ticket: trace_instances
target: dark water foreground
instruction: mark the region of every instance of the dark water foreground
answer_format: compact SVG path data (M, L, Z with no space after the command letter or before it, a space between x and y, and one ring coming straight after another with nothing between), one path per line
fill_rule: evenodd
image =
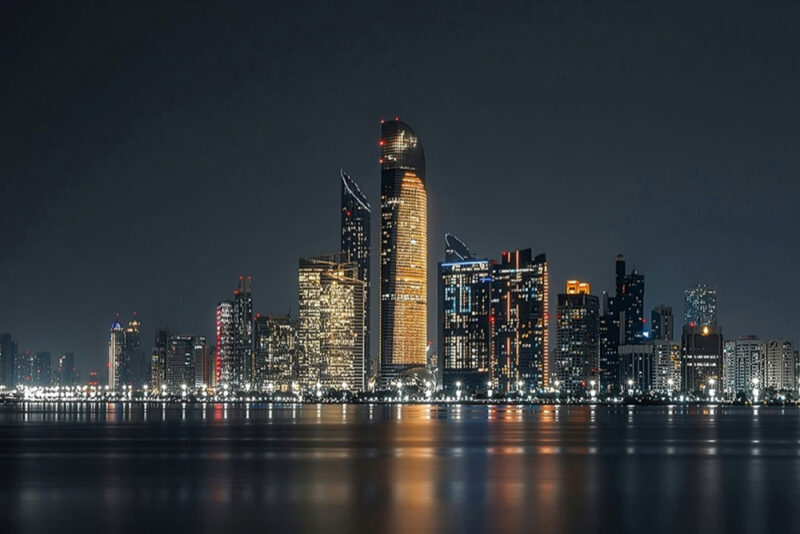
M0 406L0 523L4 532L400 532L797 532L800 527L800 408L560 407L268 405L253 406L105 404L61 405Z

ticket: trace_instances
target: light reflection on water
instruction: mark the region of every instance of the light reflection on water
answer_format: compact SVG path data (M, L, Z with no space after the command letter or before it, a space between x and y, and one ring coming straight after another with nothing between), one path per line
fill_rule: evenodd
M433 532L606 531L703 532L783 530L800 520L795 503L800 496L800 411L794 408L541 406L335 405L252 404L244 406L213 404L30 404L0 407L0 498L14 532L53 530L69 524L104 532L255 530L301 532Z

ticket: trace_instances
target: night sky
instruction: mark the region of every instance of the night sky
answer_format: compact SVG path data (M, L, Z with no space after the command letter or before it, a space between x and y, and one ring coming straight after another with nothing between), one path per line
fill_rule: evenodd
M589 280L594 293L613 289L614 258L620 252L646 276L646 311L663 302L682 315L684 288L700 281L718 286L720 322L726 338L746 334L797 339L800 332L799 180L800 3L790 2L648 3L643 2L465 3L366 2L362 5L284 3L161 5L136 2L103 7L81 2L0 2L0 330L12 333L23 349L74 352L82 381L91 369L105 369L109 328L115 313L139 312L148 354L156 326L213 337L215 302L231 296L239 273L253 274L256 312L297 314L297 258L338 249L340 167L350 173L369 197L377 226L379 206L379 120L398 116L419 133L426 151L430 226L430 335L435 338L435 262L443 258L443 232L454 232L478 254L498 258L502 249L528 248L547 253L551 268L551 304L568 277ZM373 256L377 258L379 229L373 227Z

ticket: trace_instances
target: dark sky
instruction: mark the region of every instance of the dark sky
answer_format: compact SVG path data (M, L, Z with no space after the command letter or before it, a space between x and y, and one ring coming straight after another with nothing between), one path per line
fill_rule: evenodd
M296 259L338 248L339 168L347 169L378 208L380 118L399 116L420 134L426 152L430 215L431 285L445 230L454 232L480 254L498 258L501 249L530 247L549 256L553 296L569 276L590 280L595 293L613 288L613 259L621 251L646 277L646 309L664 302L681 314L684 287L703 280L719 287L720 321L727 337L755 333L763 337L800 336L799 217L800 5L795 2L584 2L466 3L324 2L319 4L131 3L100 7L81 2L1 2L0 11L0 331L10 331L25 349L74 352L83 379L90 368L104 368L109 327L115 313L140 312L148 351L155 326L212 335L216 301L230 296L239 273L253 273L255 309L263 313L296 313Z

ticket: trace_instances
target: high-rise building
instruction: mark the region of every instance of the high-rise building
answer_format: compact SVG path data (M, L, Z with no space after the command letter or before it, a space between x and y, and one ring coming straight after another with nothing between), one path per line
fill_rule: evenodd
M729 397L733 396L736 392L736 340L724 341L723 350L722 384L721 388L724 394Z
M252 284L252 276L240 276L238 288L234 292L233 310L234 342L234 354L232 374L232 385L240 389L253 381L253 305L251 288Z
M138 389L149 382L150 367L149 363L145 357L144 349L142 345L140 332L141 324L137 317L136 312L133 312L133 318L129 322L125 330L125 344L124 348L125 354L124 359L127 363L128 371L128 379L126 384Z
M619 324L618 317L615 312L616 306L614 297L610 297L607 292L603 292L602 299L602 309L599 321L599 333L600 361L599 378L600 384L598 389L605 390L616 388L619 384L619 357L618 353L619 341Z
M406 124L396 119L392 121L382 121L381 145L381 231L380 254L380 326L379 339L382 385L388 385L406 370L425 366L427 362L427 201L424 152L419 136Z
M234 362L234 304L230 301L222 301L217 304L216 313L216 382L217 386L229 385L230 386L235 386L236 366Z
M117 318L111 326L108 348L108 386L111 391L121 390L122 386L128 384L128 363L125 358L125 330Z
M644 293L645 287L644 276L635 270L626 274L624 257L620 254L616 260L616 284L617 294L615 300L618 306L617 311L619 315L620 335L620 343L628 345L639 345L644 343Z
M150 385L154 390L158 390L165 386L166 375L167 355L169 348L170 331L166 328L158 328L155 333L154 344L151 357Z
M705 284L699 284L691 288L685 290L684 313L684 325L713 326L717 326L717 293L715 289Z
M256 388L262 391L290 391L292 381L295 377L297 336L297 323L287 315L278 317L268 316L257 316L255 323L255 335L256 372L257 376Z
M48 387L51 385L51 352L38 352L32 357L31 374L31 386Z
M681 390L681 348L679 344L668 339L654 339L652 343L653 347L654 375L653 390L664 392Z
M345 251L316 257L299 259L299 298L298 342L303 348L301 361L299 366L301 386L310 390L318 384L325 388L345 389L360 391L365 389L364 332L364 282L359 279L357 263L348 260L349 255Z
M13 340L11 334L0 334L0 384L10 389L17 385L17 343Z
M769 340L766 345L766 387L771 387L778 391L795 389L796 383L794 353L791 340Z
M75 385L76 379L76 373L74 361L74 353L62 353L59 357L57 375L58 386L63 387Z
M493 372L493 385L504 391L518 388L543 390L549 387L549 277L547 261L544 254L533 257L530 249L502 252L501 263L492 265L492 280Z
M33 365L33 360L34 356L30 350L26 349L22 353L18 353L16 359L16 377L17 375L16 383L19 385L31 385L31 372Z
M341 192L341 251L349 253L349 259L358 265L358 278L365 283L364 306L364 321L365 325L364 346L365 359L367 367L366 374L372 380L376 379L379 371L379 365L377 361L372 361L370 348L371 332L370 320L371 286L371 236L370 232L371 224L371 211L370 206L365 196L351 177L342 170L340 174L342 183Z
M722 376L723 340L721 327L710 325L685 325L682 329L681 380L682 390L693 393L705 390L710 386L709 380L714 380L715 389L719 389L718 383Z
M554 374L560 383L560 387L570 391L587 388L590 380L595 380L599 367L600 350L599 339L599 297L590 294L590 284L576 280L567 280L565 292L557 294L556 341L554 360Z
M202 366L203 357L205 349L205 336L178 334L173 334L169 336L167 351L165 384L169 392L176 394L182 392L184 386L189 390L202 386L202 368L198 379L197 368Z
M654 308L651 313L651 333L650 338L654 340L663 340L670 341L674 339L674 320L671 306L665 306L661 305Z
M600 319L600 376L603 389L619 387L622 374L618 349L620 345L641 345L645 342L644 331L644 275L634 270L627 274L625 257L620 254L615 259L615 297L610 297L607 293L603 293L603 312Z
M468 390L483 389L490 378L491 364L491 266L488 260L475 258L461 241L451 234L445 234L446 261L438 265L439 296L438 301L439 355L444 387L451 387L458 383ZM458 246L458 252L454 252L453 245Z
M756 336L752 335L739 337L735 342L734 357L734 371L733 376L735 393L747 392L751 391L754 387L763 388L764 386L766 373L766 356L764 343Z

